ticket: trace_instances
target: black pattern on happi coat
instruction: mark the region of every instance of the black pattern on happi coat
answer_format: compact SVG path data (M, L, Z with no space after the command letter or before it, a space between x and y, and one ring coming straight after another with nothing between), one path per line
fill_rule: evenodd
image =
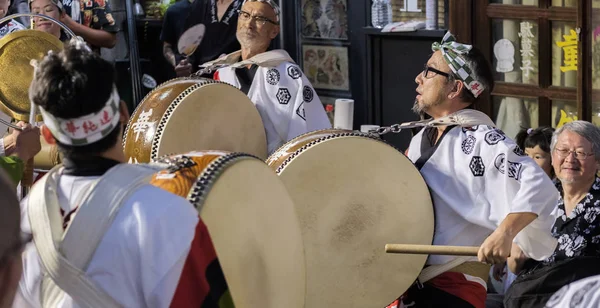
M485 165L484 165L482 157L478 156L473 156L473 157L470 162L469 167L472 173L475 177L483 176L485 171Z
M469 134L465 140L464 139L461 145L461 148L464 153L468 155L471 154L475 146L476 140L476 139L474 136L470 135Z
M273 85L277 85L279 83L280 79L280 75L279 71L275 68L273 68L268 70L266 76L266 80L269 84Z
M487 144L492 145L494 145L505 139L506 137L503 133L503 132L497 129L495 129L486 133L486 134L484 138Z
M288 89L286 88L280 88L277 93L276 96L277 99L280 104L282 104L286 105L290 102L291 98L291 95Z
M306 121L306 117L305 113L304 102L301 102L301 103L297 109L296 110L296 114L305 121Z
M301 71L298 67L294 66L290 66L287 68L287 72L290 77L294 79L297 79L301 77L302 76L302 72Z

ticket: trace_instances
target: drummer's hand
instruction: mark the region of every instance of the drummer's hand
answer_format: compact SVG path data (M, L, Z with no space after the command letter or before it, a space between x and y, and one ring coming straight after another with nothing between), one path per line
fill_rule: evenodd
M498 281L501 281L503 277L506 273L505 268L506 263L503 263L499 264L495 264L493 267L493 278Z
M189 63L188 63L187 59L184 59L180 61L180 62L175 68L176 75L179 77L186 77L191 75L192 69L192 65Z
M15 124L23 129L22 131L14 130L11 134L14 138L16 146L15 150L14 155L20 158L21 160L26 161L32 158L41 150L40 135L40 128L32 126L23 122L19 122Z
M504 263L510 255L512 244L513 237L501 231L501 229L496 229L483 243L480 247L478 254L478 258L480 262L491 264L497 264Z

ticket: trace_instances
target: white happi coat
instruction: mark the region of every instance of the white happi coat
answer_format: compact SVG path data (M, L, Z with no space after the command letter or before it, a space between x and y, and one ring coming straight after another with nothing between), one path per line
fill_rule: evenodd
M284 62L275 67L259 66L248 92L248 96L258 109L264 125L267 139L268 154L271 154L286 142L302 134L317 130L331 128L331 123L319 98L309 81L296 64L289 62ZM218 70L215 75L215 79L229 83L239 89L241 86L233 67L226 67Z
M195 233L196 226L199 220L197 212L187 200L150 185L144 185L131 195L124 203L96 249L85 274L100 288L113 298L123 307L168 307L173 297ZM23 254L23 273L13 307L41 307L41 299L42 265L34 243L28 243ZM77 197L81 190L98 177L86 177L61 175L58 184L58 199L65 216L75 210ZM27 199L21 202L22 232L31 233L28 216ZM58 307L79 307L70 296L65 295Z
M434 152L422 166L420 170L430 190L435 209L435 231L433 245L479 246L497 227L509 213L530 212L537 214L537 218L517 235L515 241L530 258L541 260L551 255L556 246L556 241L551 235L550 230L555 220L551 214L557 203L559 193L550 179L540 167L530 158L524 155L515 143L504 135L501 131L487 125L480 125L469 128L454 127L438 141ZM422 129L411 141L407 155L419 168L421 155L421 143L426 129ZM431 255L426 264L442 264L452 260L456 257Z

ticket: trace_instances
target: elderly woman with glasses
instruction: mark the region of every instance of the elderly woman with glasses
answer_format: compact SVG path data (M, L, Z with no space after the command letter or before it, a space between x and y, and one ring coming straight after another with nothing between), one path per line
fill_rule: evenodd
M600 179L597 175L600 158L600 128L586 121L574 121L564 125L554 133L551 144L552 164L557 178L556 185L560 193L555 212L556 220L551 231L553 236L559 241L553 254L547 259L541 262L532 262L517 249L513 249L509 263L510 270L520 274L506 296L505 305L509 307L543 307L553 293L565 285L577 280L600 274Z

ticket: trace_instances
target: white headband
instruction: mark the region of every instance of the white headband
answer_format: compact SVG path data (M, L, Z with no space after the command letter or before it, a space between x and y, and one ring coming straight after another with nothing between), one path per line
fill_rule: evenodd
M44 123L52 133L52 134L60 143L72 146L84 146L93 143L102 139L112 132L119 122L120 116L119 108L120 104L120 98L116 86L113 86L113 90L111 95L102 109L95 113L82 116L78 118L70 119L64 119L56 117L47 112L40 106L39 108L44 120Z

